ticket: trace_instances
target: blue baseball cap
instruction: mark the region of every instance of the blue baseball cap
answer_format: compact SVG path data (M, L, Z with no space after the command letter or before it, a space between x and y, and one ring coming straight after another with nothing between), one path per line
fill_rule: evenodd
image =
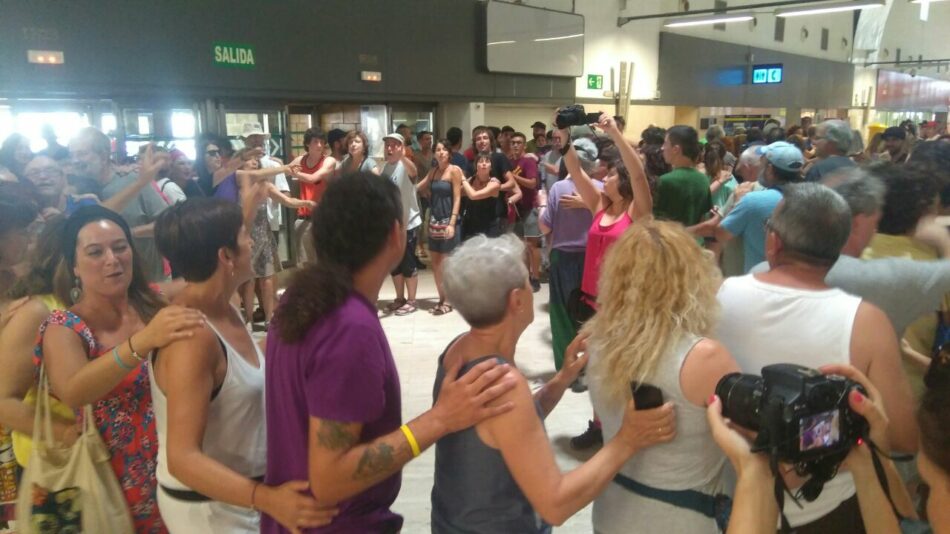
M798 148L791 144L783 141L778 141L769 145L759 147L756 151L757 154L765 156L768 162L779 169L790 172L800 171L803 167L805 163L803 154Z

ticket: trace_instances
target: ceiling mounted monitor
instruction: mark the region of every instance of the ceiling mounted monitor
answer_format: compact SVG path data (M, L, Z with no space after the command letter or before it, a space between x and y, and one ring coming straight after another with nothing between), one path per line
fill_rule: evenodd
M493 72L573 77L584 75L584 17L580 15L489 0L486 6L486 54L488 71Z

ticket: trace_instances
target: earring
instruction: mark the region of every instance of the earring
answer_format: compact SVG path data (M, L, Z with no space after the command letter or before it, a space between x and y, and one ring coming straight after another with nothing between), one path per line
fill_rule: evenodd
M82 296L82 291L81 282L77 276L74 280L74 286L69 292L69 296L73 304L78 303Z

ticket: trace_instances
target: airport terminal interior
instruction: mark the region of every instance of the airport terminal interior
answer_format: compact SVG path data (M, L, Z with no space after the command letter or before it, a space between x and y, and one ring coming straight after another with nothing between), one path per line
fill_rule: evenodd
M506 533L950 533L950 0L245 0L190 2L0 0L0 534Z

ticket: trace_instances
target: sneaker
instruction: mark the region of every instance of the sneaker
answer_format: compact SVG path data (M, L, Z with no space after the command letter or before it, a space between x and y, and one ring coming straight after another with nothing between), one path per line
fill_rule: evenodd
M541 284L539 280L534 278L530 278L530 284L534 293L535 293L539 292L541 288Z
M595 446L603 445L603 437L602 428L595 426L593 421L589 421L588 428L581 434L570 439L570 445L573 450L585 450Z

